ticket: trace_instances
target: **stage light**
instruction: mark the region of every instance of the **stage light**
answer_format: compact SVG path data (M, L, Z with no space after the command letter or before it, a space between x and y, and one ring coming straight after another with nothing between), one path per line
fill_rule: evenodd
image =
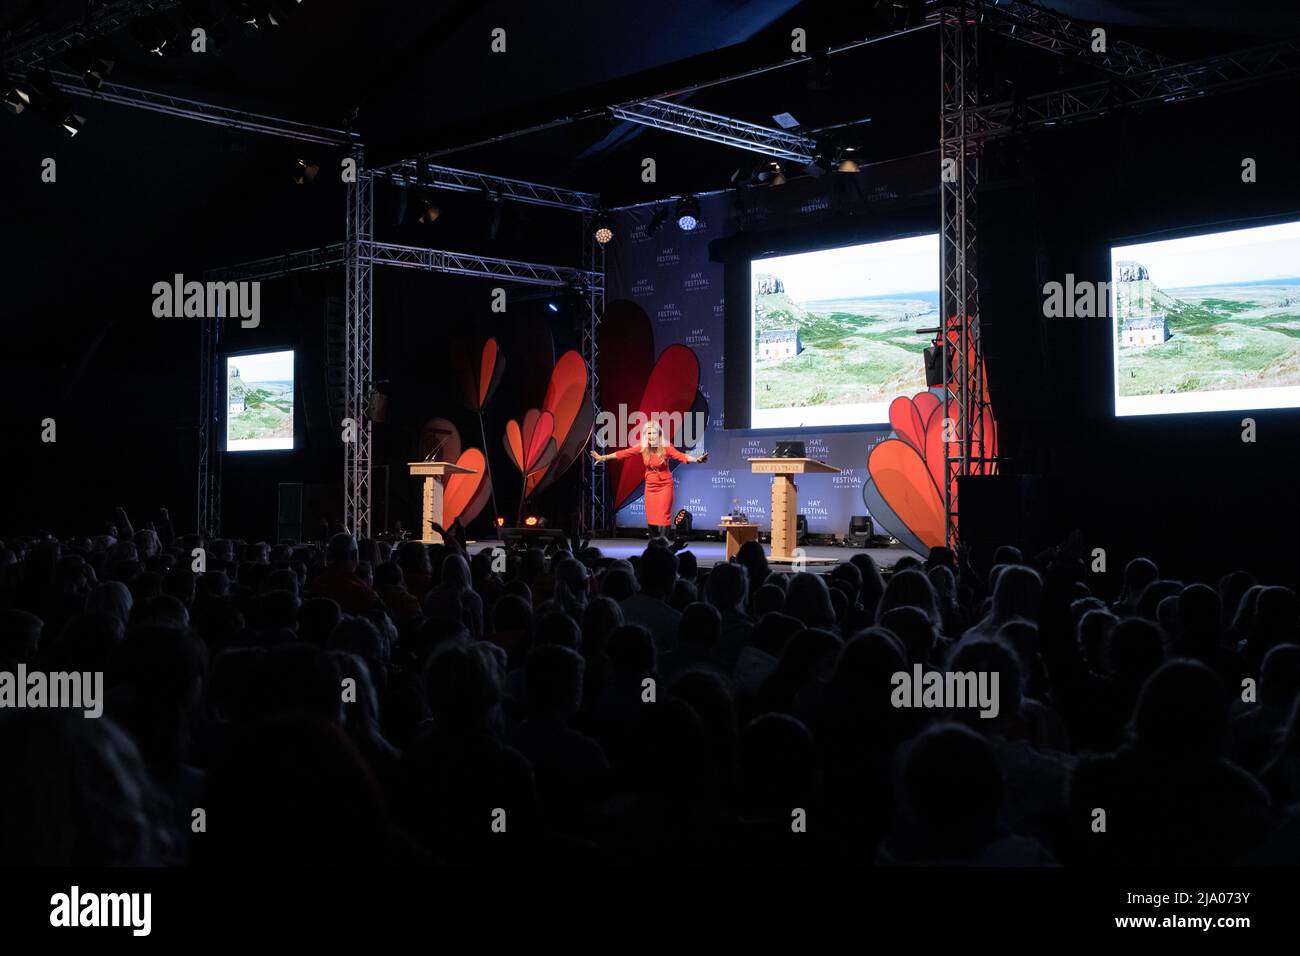
M505 523L505 518L502 516L497 516L495 520L496 527L500 528L504 527Z
M294 163L293 172L293 178L294 182L301 185L314 181L320 169L319 165L304 159L300 158Z
M595 219L595 228L593 234L595 241L601 245L605 245L612 241L614 237L611 218L607 214L603 213Z
M3 100L5 108L10 112L16 115L20 114L33 102L33 90L22 82L6 85Z
M849 528L846 537L846 544L853 546L864 546L874 534L874 523L870 516L864 515L855 515L850 518Z
M148 52L155 55L162 56L168 44L177 37L177 28L167 16L156 10L145 15L131 19L128 26L129 31L135 40Z
M74 113L69 113L64 116L60 122L60 127L69 138L74 138L81 130L84 126L86 121L85 117Z
M543 523L542 519L538 516L534 515L527 515L523 521L523 526L529 528L541 527Z
M85 46L69 51L65 56L65 60L74 71L81 74L84 86L91 91L98 91L114 67L114 62L99 53L102 47L97 39Z
M557 302L553 300L548 301L546 306L549 311L553 313L559 313L559 306Z
M237 18L247 25L257 28L278 26L279 22L276 18L272 8L272 0L237 0L232 5Z
M690 195L681 197L677 205L677 222L680 229L685 232L693 231L699 226L700 210L698 199Z
M430 224L439 218L441 214L440 206L427 194L419 197L417 208L421 211L417 221L422 224Z
M688 535L692 533L693 523L693 514L688 510L682 507L675 515L673 521L673 528L681 535Z
M851 147L843 147L836 153L835 168L837 172L848 173L858 173L860 169L858 161L859 157L855 148Z
M665 204L660 204L657 208L652 218L647 226L647 232L650 236L654 236L659 230L667 219L669 214L669 207Z
M83 84L92 91L98 91L114 66L114 62L95 57L83 73Z
M764 172L760 174L760 181L765 182L771 186L777 186L785 184L786 178L782 169L778 162L772 161Z

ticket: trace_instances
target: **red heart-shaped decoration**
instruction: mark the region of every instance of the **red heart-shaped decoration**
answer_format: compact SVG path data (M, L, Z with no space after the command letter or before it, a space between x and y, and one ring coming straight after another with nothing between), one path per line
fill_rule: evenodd
M462 525L467 525L480 513L490 496L491 483L487 473L484 452L475 448L469 448L461 453L454 464L470 469L474 472L447 475L443 498L443 528L449 527L458 516Z

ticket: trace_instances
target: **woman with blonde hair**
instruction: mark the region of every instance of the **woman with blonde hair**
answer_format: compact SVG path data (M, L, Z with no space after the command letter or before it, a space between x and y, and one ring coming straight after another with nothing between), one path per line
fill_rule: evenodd
M685 463L700 463L707 460L707 452L696 456L686 455L667 441L658 423L653 419L644 425L641 443L612 453L600 454L593 450L590 455L598 462L626 459L636 455L641 456L645 469L645 515L651 537L670 535L673 494L673 482L670 471L669 460Z

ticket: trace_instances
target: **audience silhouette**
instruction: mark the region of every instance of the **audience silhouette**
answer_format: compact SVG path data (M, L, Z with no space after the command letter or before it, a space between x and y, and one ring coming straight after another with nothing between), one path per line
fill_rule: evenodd
M7 865L448 864L541 860L811 863L831 861L982 866L1300 863L1300 602L1292 588L1233 571L1213 581L1178 581L1145 557L1131 559L1113 590L1061 549L1034 556L1003 546L982 571L948 548L883 569L865 552L823 574L782 572L752 543L713 568L657 539L630 560L607 558L595 547L470 554L452 533L442 545L357 539L341 531L322 544L249 542L175 534L166 519L136 531L119 508L108 533L85 537L15 536L0 543L0 670L102 673L105 715L96 721L66 709L0 709L0 863ZM995 715L945 699L932 706L900 708L890 700L899 675L947 680L997 675ZM196 807L206 811L209 829L192 826Z

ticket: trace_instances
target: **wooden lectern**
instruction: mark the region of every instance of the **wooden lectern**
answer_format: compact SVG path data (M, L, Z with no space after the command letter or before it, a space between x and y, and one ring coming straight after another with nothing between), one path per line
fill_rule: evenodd
M443 518L443 484L435 479L444 475L475 473L474 469L463 467L450 462L434 461L409 462L410 475L424 478L422 499L423 503L420 541L427 544L442 544L442 536L433 530L432 525L436 523L441 526Z
M750 460L752 474L772 474L771 539L771 552L769 560L775 563L794 563L795 557L797 509L797 492L794 475L823 473L832 474L839 473L840 469L817 460L805 458L755 458ZM804 563L834 563L833 559L810 559L803 557Z

